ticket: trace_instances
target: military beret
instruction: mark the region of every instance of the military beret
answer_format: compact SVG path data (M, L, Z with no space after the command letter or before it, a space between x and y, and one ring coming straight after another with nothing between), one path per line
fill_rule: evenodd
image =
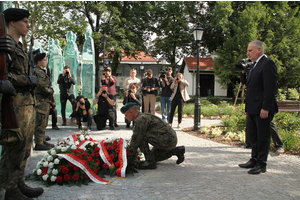
M41 54L37 54L34 58L34 62L37 63L37 62L42 60L44 57L45 59L46 53L39 53Z
M33 51L33 55L41 54L40 53L40 49L37 49Z
M6 9L3 13L5 17L5 21L7 22L14 21L18 21L23 19L24 18L28 18L30 15L29 11L24 9L12 8L8 8L10 9Z
M134 102L130 102L125 105L120 109L123 114L132 107L138 104Z

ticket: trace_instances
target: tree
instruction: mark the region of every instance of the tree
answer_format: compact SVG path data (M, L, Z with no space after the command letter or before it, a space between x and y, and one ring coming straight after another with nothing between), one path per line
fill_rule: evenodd
M155 8L152 12L152 24L151 31L155 33L157 36L150 46L151 55L155 56L160 55L167 58L167 61L170 62L172 67L175 67L176 65L184 55L190 55L192 51L192 47L193 37L192 33L193 29L191 26L195 18L194 13L196 6L197 2L173 1L159 1L155 3Z
M47 44L49 37L55 39L59 39L61 44L63 48L66 43L66 31L73 31L77 36L77 44L81 50L84 40L84 30L86 30L87 24L82 18L76 17L70 18L69 20L65 14L66 12L64 8L64 2L58 1L20 1L19 4L20 8L28 9L31 15L29 19L30 25L31 25L30 34L27 35L26 41L29 41L30 36L33 34L36 39L40 40L44 48L44 49L48 49ZM24 43L24 44L26 48L26 43Z
M216 75L221 79L220 82L225 89L235 84L233 81L238 73L236 70L236 66L241 58L247 58L246 51L249 42L258 39L264 42L266 48L265 53L267 56L274 60L278 68L278 87L288 86L299 87L300 76L299 71L299 57L298 53L300 49L299 45L299 18L298 14L299 10L297 6L292 9L289 7L288 2L272 2L270 7L266 1L263 5L261 2L230 2L230 4L223 2L216 2L214 9L215 13L222 13L217 11L224 8L224 4L227 4L226 12L214 19L214 25L218 24L221 25L224 35L224 44L217 49L220 56L217 60L214 69ZM231 10L232 12L227 12Z

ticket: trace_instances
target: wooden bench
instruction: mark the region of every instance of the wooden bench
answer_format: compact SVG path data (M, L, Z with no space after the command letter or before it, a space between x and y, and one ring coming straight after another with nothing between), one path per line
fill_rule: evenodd
M300 101L296 101L288 100L286 101L279 101L277 102L278 106L278 108L279 112L284 111L295 111L300 112Z

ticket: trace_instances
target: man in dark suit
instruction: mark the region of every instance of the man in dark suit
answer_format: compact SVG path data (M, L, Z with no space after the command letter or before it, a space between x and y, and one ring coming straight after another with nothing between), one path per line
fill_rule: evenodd
M244 168L253 168L248 171L249 174L258 174L266 172L267 159L269 151L270 141L270 124L275 114L278 110L277 102L275 96L277 88L277 68L274 62L264 55L264 46L262 42L258 40L256 40L249 43L247 51L247 54L254 63L248 74L246 85L247 87L245 113L249 118L247 126L249 128L252 147L251 158L246 164L239 164L239 167Z

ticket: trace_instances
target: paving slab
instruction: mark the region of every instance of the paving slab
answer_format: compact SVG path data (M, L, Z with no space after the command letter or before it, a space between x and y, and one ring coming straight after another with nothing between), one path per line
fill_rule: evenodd
M251 150L222 144L196 137L188 134L174 127L178 125L176 120L173 125L178 137L178 145L182 145L186 146L185 161L179 165L176 164L177 157L173 157L157 164L157 169L153 170L139 170L138 174L130 175L125 179L120 179L116 177L106 177L106 180L111 180L114 182L110 185L95 184L91 182L87 185L69 187L56 185L48 187L44 186L41 182L32 180L26 181L27 184L34 187L42 186L46 192L36 199L43 200L86 200L103 200L117 199L124 200L141 200L178 199L182 200L199 199L255 199L259 200L264 199L300 199L300 160L298 156L270 153L266 173L258 175L247 175L247 169L238 168L238 164L243 163L249 160ZM124 115L118 110L118 120L119 127L112 131L108 129L97 132L95 124L92 125L92 131L89 133L91 137L99 141L107 138L118 137L129 139L132 133L132 129L126 129L124 119ZM59 130L51 130L51 121L45 133L53 139L50 142L61 140L72 134L80 132L75 124L62 127L58 122ZM37 162L41 159L45 152L41 151L33 151L25 172L30 174L35 167ZM183 119L182 128L193 126L193 119ZM201 125L222 123L220 120L201 120Z

